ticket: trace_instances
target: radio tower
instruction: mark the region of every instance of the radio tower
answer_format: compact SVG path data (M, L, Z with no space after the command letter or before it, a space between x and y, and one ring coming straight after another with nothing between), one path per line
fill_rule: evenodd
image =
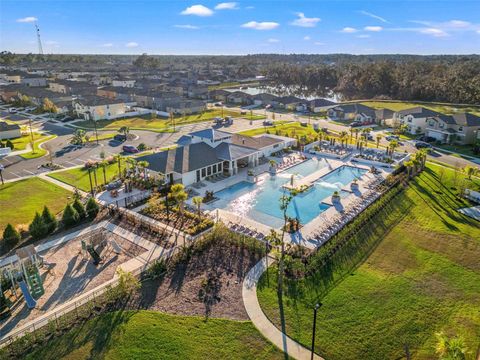
M37 36L38 47L39 55L43 55L43 50L40 35L40 31L39 27L37 23L35 23L35 25Z

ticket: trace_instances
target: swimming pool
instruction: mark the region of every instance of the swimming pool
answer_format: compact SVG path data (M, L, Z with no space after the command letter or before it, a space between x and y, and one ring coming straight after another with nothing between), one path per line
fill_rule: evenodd
M286 190L282 186L291 180L292 173L296 179L308 175L326 166L325 160L311 159L274 176L267 175L254 185L248 182L241 182L214 194L219 199L214 203L215 207L224 209L243 217L247 217L272 227L280 227L283 223L283 215L279 207L279 200ZM341 166L317 180L310 189L294 197L287 212L288 216L299 219L305 225L331 206L321 202L346 185L354 179L360 177L368 171L350 166ZM345 196L350 193L341 192L341 196Z

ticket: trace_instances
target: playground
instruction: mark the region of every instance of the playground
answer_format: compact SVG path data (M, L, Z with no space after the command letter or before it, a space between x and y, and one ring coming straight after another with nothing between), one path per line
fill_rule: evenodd
M4 336L8 332L44 314L55 307L74 299L79 295L100 286L113 278L118 266L138 257L146 252L146 248L141 246L133 234L110 223L104 222L83 230L75 232L36 247L31 245L18 249L15 255L0 260L1 289L0 294L0 336Z

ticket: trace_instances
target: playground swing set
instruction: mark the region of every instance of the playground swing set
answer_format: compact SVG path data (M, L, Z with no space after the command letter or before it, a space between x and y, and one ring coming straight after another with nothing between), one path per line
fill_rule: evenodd
M19 249L16 252L18 259L0 269L0 307L1 314L9 314L9 310L21 299L20 293L25 300L28 308L32 309L36 307L37 301L45 292L40 272L40 267L46 267L50 270L52 265L45 262L43 258L37 253L33 245L29 245Z
M84 257L89 255L92 259L94 265L96 266L103 262L101 254L106 247L110 245L115 253L119 255L122 251L122 249L115 240L107 240L106 236L106 232L104 229L100 229L100 230L92 234L87 234L85 238L80 239L81 245L81 250L84 255Z

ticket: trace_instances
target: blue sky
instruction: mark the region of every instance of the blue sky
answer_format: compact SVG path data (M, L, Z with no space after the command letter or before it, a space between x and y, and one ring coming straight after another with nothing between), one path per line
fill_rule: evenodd
M384 53L443 54L463 54L480 53L480 0L462 1L396 1L392 0L376 1L304 1L300 0L223 2L219 1L136 1L118 0L74 1L66 0L46 1L0 0L0 49L16 52L37 52L34 24L38 20L45 53L85 53L140 54L144 52L151 54L238 54L261 53L345 53L361 54Z

